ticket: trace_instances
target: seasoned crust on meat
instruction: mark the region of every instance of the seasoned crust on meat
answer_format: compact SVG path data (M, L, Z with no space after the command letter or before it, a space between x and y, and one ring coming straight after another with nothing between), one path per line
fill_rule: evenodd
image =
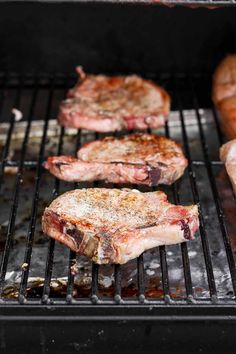
M68 181L84 181L105 180L112 183L128 183L152 185L162 184L171 184L183 174L187 165L187 161L183 154L182 149L173 141L164 137L147 134L138 135L138 134L126 136L120 138L110 137L88 143L83 146L77 153L78 159L69 156L49 157L45 165L50 172L59 178Z
M85 75L80 66L77 70L81 78L76 86L68 92L68 98L61 103L58 119L61 125L67 127L71 127L92 130L100 132L104 132L135 129L142 130L149 128L157 128L165 125L165 118L168 116L170 107L170 98L166 91L152 82L144 79L136 75L126 76L117 76L111 77L103 75Z
M107 137L101 140L97 140L86 144L79 150L77 155L82 161L104 162L104 163L111 162L119 162L139 164L147 164L154 165L158 162L166 164L180 163L183 158L183 154L182 150L178 144L172 140L162 136L147 134L134 134L128 135L119 138L113 137Z
M45 209L42 221L43 231L48 235L63 243L76 252L86 255L99 264L108 263L124 263L138 256L145 250L164 244L173 244L193 239L198 227L198 213L197 206L177 206L169 203L165 194L161 192L142 193L136 190L124 190L95 188L70 191L62 195L53 201L49 207Z

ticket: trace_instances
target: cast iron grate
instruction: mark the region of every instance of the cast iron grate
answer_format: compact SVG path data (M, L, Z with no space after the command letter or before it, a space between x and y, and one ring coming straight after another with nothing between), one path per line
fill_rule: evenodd
M8 176L7 169L10 167L17 168L15 175L11 177L13 182L11 186L11 201L7 226L1 240L2 248L0 271L0 284L1 304L36 304L40 305L57 304L82 304L125 305L144 305L209 304L233 304L235 300L236 282L236 272L233 248L231 244L233 238L229 235L227 219L225 213L224 202L218 182L216 170L224 170L222 164L218 159L218 150L209 146L209 130L206 129L208 122L203 116L202 107L207 107L211 121L210 132L215 136L214 143L218 147L223 143L224 139L219 126L217 114L212 106L210 98L210 78L198 75L189 76L164 74L157 76L153 74L143 75L162 84L170 92L172 99L172 108L176 113L181 142L189 162L186 177L189 187L190 201L199 205L200 217L200 236L197 242L200 244L207 287L207 295L203 297L196 295L195 287L192 280L193 276L188 243L178 245L180 252L182 274L184 291L177 295L173 295L170 284L167 246L159 247L160 277L159 281L161 290L151 295L147 291L145 264L144 255L133 261L136 265L136 288L132 295L125 295L122 283L125 271L121 265L110 266L113 270L113 279L109 295L105 296L101 294L98 282L101 266L93 264L91 270L91 284L85 296L75 296L75 275L72 270L76 256L73 251L68 253L67 268L67 283L62 296L57 297L52 291L53 272L56 261L54 252L57 243L52 239L46 241L47 253L44 264L44 280L40 292L34 296L29 291L29 279L32 260L38 256L34 254L36 228L39 221L37 217L41 195L46 183L42 183L45 173L43 166L43 161L48 154L47 143L51 138L48 133L51 120L55 118L58 105L68 88L72 86L75 80L75 76L55 75L31 75L1 74L0 79L0 99L1 121L9 121L4 123L7 129L4 139L0 169L0 187L2 192ZM21 191L27 171L31 171L33 176L30 213L27 222L27 229L24 240L21 245L24 249L23 265L19 263L20 275L18 282L17 296L8 298L4 293L7 281L6 276L12 270L9 261L14 243L17 214L22 209L22 202L20 198ZM203 187L199 185L197 168L203 168L215 209L214 223L219 226L217 237L222 241L222 251L225 255L223 261L227 263L229 280L231 289L227 295L219 295L219 287L223 286L218 279L214 265L214 247L211 243L211 232L206 227L207 220L206 215L205 200L200 195ZM191 123L197 130L197 141L199 145L195 149L200 149L202 158L192 158L194 148L188 131L189 119L186 115L186 109L190 109L194 118L195 123ZM31 148L30 137L32 126L38 118L39 137L36 143L38 147L36 159L27 159L28 152ZM64 147L64 141L68 130L57 126L55 154L66 154ZM21 147L17 156L12 158L10 152L12 141L18 125L24 123L22 135L18 138ZM6 114L11 106L22 110L22 101L27 109L28 113L24 115L25 122L17 122L13 114L8 120ZM166 189L173 202L177 204L182 202L181 181ZM53 186L49 200L55 198L61 191L61 182L50 176ZM78 131L73 137L73 148L74 154L80 145L84 132ZM172 136L172 122L167 123L164 132L166 136ZM227 179L227 197L233 202L233 193ZM43 104L46 110L37 116L37 112ZM93 138L99 138L100 134L94 134ZM40 101L43 92L44 103ZM75 187L70 185L67 189ZM79 184L75 186L80 188Z

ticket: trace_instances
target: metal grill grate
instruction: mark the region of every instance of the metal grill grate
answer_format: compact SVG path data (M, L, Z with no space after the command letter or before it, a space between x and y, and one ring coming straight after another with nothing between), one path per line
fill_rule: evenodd
M114 306L139 305L178 305L234 304L236 287L236 274L234 254L234 239L236 230L228 211L235 212L235 208L232 190L222 164L218 159L218 149L224 139L219 126L217 114L212 106L210 98L210 78L198 75L193 76L164 74L158 77L152 74L143 75L162 84L171 94L173 111L172 116L162 133L179 141L182 145L189 162L188 168L184 178L170 187L161 187L175 204L198 203L200 212L200 237L195 241L174 246L163 247L148 252L124 266L99 266L95 264L86 263L90 273L88 277L82 269L79 274L80 287L77 285L78 277L73 271L76 255L62 246L56 253L57 241L40 236L40 217L43 209L52 199L65 190L84 187L85 184L71 185L56 179L45 172L42 164L46 156L53 154L73 154L87 137L93 140L105 135L65 129L57 126L55 120L58 105L68 88L74 84L75 76L67 77L61 75L21 76L13 75L0 75L0 108L1 112L0 139L2 146L1 168L0 169L1 207L8 220L1 219L1 250L0 284L1 303L5 305L62 305L70 304L85 305L93 304ZM17 122L9 113L12 107L22 110L24 114L23 121ZM63 269L65 279L58 284L54 273L55 269ZM100 281L101 273L110 284L101 286ZM28 209L26 217L19 221L20 215L24 208ZM179 273L174 290L172 273ZM23 229L20 240L17 235L19 222ZM83 275L90 282L81 288ZM32 285L32 273L37 284ZM77 262L84 262L78 255ZM105 185L99 182L92 185ZM42 246L42 253L37 253ZM196 271L200 284L196 279ZM230 203L230 208L224 203Z

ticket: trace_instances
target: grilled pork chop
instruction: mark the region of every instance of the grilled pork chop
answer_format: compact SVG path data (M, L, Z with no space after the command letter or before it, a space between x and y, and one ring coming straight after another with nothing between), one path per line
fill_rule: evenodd
M44 166L54 175L63 180L76 182L85 181L103 180L113 183L127 183L152 185L163 184L171 184L179 178L184 172L187 165L187 161L180 147L173 141L164 137L147 134L138 135L136 134L119 138L111 137L107 137L102 140L94 141L84 145L77 153L78 158L74 158L70 156L49 157Z
M222 127L225 133L229 139L236 138L236 54L232 55L229 55L220 63L215 72L213 78L213 95L212 93L213 100L221 115L221 121Z
M225 164L226 169L229 176L235 193L236 193L236 139L232 140L223 145L222 146L220 149L220 158Z
M166 117L169 113L170 105L170 99L166 91L152 82L141 78L135 75L127 76L118 76L110 77L103 75L85 75L81 67L77 67L77 71L80 78L77 85L69 91L68 98L61 103L59 111L58 120L62 126L92 130L99 132L105 132L136 129L139 130L144 130L148 128L156 128L164 126Z
M142 193L136 190L127 189L123 190L113 189L93 188L89 189L73 190L63 194L53 201L49 207L45 209L42 221L42 225L44 233L64 244L77 253L85 255L98 264L115 263L122 264L138 256L143 252L154 247L179 243L193 239L199 225L198 216L198 209L196 205L188 206L172 205L167 200L167 196L162 192Z

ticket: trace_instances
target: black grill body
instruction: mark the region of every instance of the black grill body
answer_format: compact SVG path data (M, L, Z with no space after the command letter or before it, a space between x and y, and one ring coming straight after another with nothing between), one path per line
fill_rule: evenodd
M236 278L234 238L235 234L229 226L231 220L225 200L230 200L231 215L236 212L234 197L230 184L226 177L227 195L222 193L219 175L224 168L218 157L218 148L226 140L221 131L218 115L211 102L211 77L216 64L226 53L235 52L236 10L235 6L216 9L156 6L141 4L80 3L0 3L0 64L1 68L0 83L0 139L2 135L0 175L1 208L7 203L6 222L1 224L0 307L0 343L1 353L64 353L129 352L162 353L178 352L235 353L235 336L236 308L235 304ZM185 244L176 246L174 256L169 247L161 247L155 250L159 265L154 294L150 293L147 278L145 254L133 261L135 288L127 287L124 280L127 269L122 266L109 266L113 279L108 291L104 292L99 282L103 267L91 265L91 282L84 292L77 286L75 276L71 271L76 255L68 251L62 259L58 257L58 244L53 240L45 240L41 263L37 274L37 254L35 250L39 247L40 219L43 208L62 191L81 186L65 185L52 177L48 179L42 164L49 153L49 145L53 138L52 148L55 154L74 153L85 139L82 131L70 132L57 126L55 121L58 105L65 93L75 82L74 67L79 63L88 71L96 73L102 72L111 74L136 72L163 85L172 96L172 109L175 113L179 140L189 161L189 165L183 181L165 189L173 203L184 203L184 190L188 188L188 203L198 203L200 212L200 231L197 243L202 256L202 264L195 265L192 260L193 245ZM176 257L181 274L181 292L173 291L171 273L171 257ZM59 263L63 264L63 271L66 279L57 293L52 285L56 277L55 270ZM223 278L219 276L215 258L222 251L222 261L226 266L227 290ZM29 205L23 222L25 226L20 243L17 236L20 212L25 208L25 204ZM11 112L12 107L19 109L25 114L22 122L16 122ZM174 138L175 127L169 122L161 133ZM17 274L17 289L7 283L11 271ZM201 272L203 288L199 287L194 277L194 270ZM44 279L31 289L32 277L36 275ZM12 154L15 139L19 142L17 152ZM195 141L191 136L191 126L196 130ZM102 136L94 133L89 139L94 140ZM214 208L208 210L207 197ZM217 227L217 243L212 239ZM213 144L209 132L214 135ZM207 5L215 5L214 0ZM17 253L20 245L22 253Z
M212 71L221 58L227 53L236 51L235 39L235 7L222 7L211 10L204 8L193 9L180 6L171 7L155 5L143 5L103 3L62 3L58 4L32 3L9 3L1 3L1 53L0 64L2 69L17 72L63 72L72 73L78 62L89 72L112 72L117 71L128 72L182 72L186 73L207 72Z

